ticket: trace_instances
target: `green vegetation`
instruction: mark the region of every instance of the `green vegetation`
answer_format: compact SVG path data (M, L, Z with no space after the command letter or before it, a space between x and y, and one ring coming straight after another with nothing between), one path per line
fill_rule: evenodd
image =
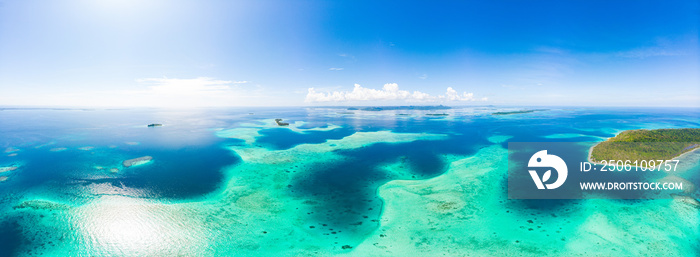
M287 126L290 124L286 122L282 122L283 119L281 119L277 118L276 120L275 118L275 122L276 122L278 126Z
M598 144L592 148L590 157L591 161L614 160L620 160L624 161L629 160L632 162L646 160L669 160L675 158L684 153L700 147L700 129L683 128L682 129L633 130L625 131L616 136Z
M493 115L506 115L519 114L530 113L540 111L545 111L549 109L533 109L531 110L523 110L517 111L499 112L495 112L491 114Z

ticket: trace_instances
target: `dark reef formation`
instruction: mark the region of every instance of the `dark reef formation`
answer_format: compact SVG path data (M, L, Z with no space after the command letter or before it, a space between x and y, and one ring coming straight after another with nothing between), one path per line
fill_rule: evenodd
M278 126L288 126L289 124L290 123L282 122L282 119L275 119L275 123L276 122Z
M46 210L50 211L57 210L67 210L71 207L70 206L63 204L50 201L46 200L28 200L30 201L25 201L18 205L13 207L13 209L23 209L28 208L36 210Z

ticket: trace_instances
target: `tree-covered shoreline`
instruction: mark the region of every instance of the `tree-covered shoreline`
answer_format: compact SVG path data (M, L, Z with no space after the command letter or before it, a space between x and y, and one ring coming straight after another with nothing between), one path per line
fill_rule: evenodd
M683 128L681 129L631 130L622 132L616 136L596 145L591 149L590 160L596 162L607 160L628 160L632 161L653 160L669 160L700 147L700 128Z

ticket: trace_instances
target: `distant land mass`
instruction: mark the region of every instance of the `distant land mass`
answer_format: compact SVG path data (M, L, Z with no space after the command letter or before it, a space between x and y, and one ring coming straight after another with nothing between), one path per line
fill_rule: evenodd
M388 106L366 107L350 107L346 109L348 110L352 110L373 111L396 110L439 110L452 109L452 107L440 105L436 106Z
M646 160L670 160L690 151L697 149L700 145L700 128L683 128L681 129L632 130L622 132L616 136L596 145L591 149L589 159L594 162L598 162L604 160L620 160L624 161L629 160L632 162Z
M546 111L549 109L532 109L530 110L521 110L517 111L499 112L495 112L491 114L493 115L508 115L519 114L530 113L540 111Z

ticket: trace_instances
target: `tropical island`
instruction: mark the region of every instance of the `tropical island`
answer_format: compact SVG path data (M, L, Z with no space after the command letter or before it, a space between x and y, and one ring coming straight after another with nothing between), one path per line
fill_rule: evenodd
M681 129L631 130L622 132L616 136L598 144L591 148L589 155L589 161L594 162L598 162L604 160L628 160L632 162L638 161L659 160L670 160L690 151L700 148L700 128L683 128Z
M549 109L531 109L529 110L510 111L500 112L495 112L491 114L494 115L507 115L520 114L531 113L541 111L545 111Z
M128 168L129 167L136 166L148 163L153 159L151 156L142 156L144 157L140 157L123 161L122 164L123 166Z
M286 122L283 122L283 119L278 118L276 119L275 120L276 124L279 126L287 126L290 124Z

